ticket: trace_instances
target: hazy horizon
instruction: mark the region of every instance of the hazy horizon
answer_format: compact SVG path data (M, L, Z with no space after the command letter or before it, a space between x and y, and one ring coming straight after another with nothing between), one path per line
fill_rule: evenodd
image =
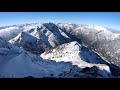
M18 24L32 23L41 22L39 23L44 22L50 22L59 23L57 22L66 23L70 23L81 24L94 25L98 25L106 27L120 31L120 12L0 12L0 18L1 22L0 23L0 27L4 26L8 26Z

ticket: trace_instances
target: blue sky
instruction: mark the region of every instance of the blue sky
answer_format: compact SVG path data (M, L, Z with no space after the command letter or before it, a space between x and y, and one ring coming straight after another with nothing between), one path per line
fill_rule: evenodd
M100 25L108 27L115 29L120 30L120 12L0 12L0 26L10 25L17 24L31 23L34 22L64 22L62 23L67 22L76 23L85 24Z

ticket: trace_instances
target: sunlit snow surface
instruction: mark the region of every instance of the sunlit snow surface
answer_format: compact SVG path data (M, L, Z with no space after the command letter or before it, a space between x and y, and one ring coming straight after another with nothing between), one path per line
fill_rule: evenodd
M83 77L87 75L87 74L81 72L81 70L87 67L90 67L97 66L99 70L98 69L98 74L102 75L102 77L104 77L108 78L111 74L110 67L105 64L101 63L101 59L103 59L107 60L102 54L102 53L96 51L102 58L100 59L97 54L95 54L94 50L88 49L91 46L97 41L99 41L100 45L105 45L109 47L109 44L100 43L104 40L111 42L119 39L120 34L118 33L114 33L108 30L104 27L96 25L81 25L69 23L55 23L57 24L51 23L34 23L32 24L15 25L13 26L7 27L0 29L0 41L0 77L11 77L15 78L20 77L26 77L30 76L38 78L49 77L57 77L55 78L62 77L64 78L69 77ZM110 48L111 50L111 51L107 51L105 52L109 55L110 54L114 56L112 52L112 48L116 49L115 50L114 54L118 53L120 52L119 47L115 47ZM83 45L74 40L73 41L73 37L77 37L79 39L83 40L84 44ZM86 41L85 43L84 40L90 40L90 43ZM113 62L114 64L114 61L109 61L109 58L107 62ZM115 62L119 61L120 60L116 59ZM94 49L97 50L97 48ZM78 74L77 76L75 75Z

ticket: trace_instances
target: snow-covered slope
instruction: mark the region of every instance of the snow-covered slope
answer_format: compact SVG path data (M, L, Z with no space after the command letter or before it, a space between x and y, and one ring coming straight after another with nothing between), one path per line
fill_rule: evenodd
M11 43L15 45L16 46L18 46L24 48L26 50L35 54L40 54L44 52L44 45L45 47L44 43L41 43L43 42L39 39L38 39L35 37L26 32L23 32L21 33L17 36L9 41Z
M21 40L25 42L26 40L26 39L24 39L29 37L31 39L27 39L27 41L28 42L33 44L34 41L35 42L36 40L40 40L39 41L39 45L36 46L42 46L44 50L48 50L49 49L57 46L67 42L71 41L70 37L64 32L60 29L54 24L52 23L47 23L39 24L35 23L37 24L32 24L31 26L31 24L26 26L22 26L23 30L19 30L22 32L19 32L18 36L17 34L15 38L9 40L10 43L17 45L20 47L20 46L22 47L23 45L21 44L20 43L21 42L19 38L20 37L22 36L20 35L25 36L25 38L21 37L24 38ZM25 32L28 34L30 35L24 35ZM34 46L31 46L31 48L35 48ZM28 45L26 44L28 43L24 43L24 45L25 47L25 44ZM34 45L38 44L38 43L34 43L35 44ZM39 47L35 47L38 48L39 51ZM33 50L35 51L37 49ZM20 27L19 25L18 27ZM34 37L34 40L33 39ZM19 42L19 45L18 43Z
M62 74L66 71L68 71L69 73L70 68L74 69L73 67L68 64L62 62L58 63L52 61L44 60L40 57L32 54L28 52L26 52L26 51L16 47L16 48L12 45L1 38L0 39L0 43L1 41L0 46L0 77L3 78L22 78L30 76L39 78L42 77L54 77L52 76L56 77L60 74ZM69 76L73 77L72 75ZM64 66L64 70L63 68ZM74 71L76 71L75 69Z
M13 27L6 28L4 29L0 29L0 37L5 38L3 39L9 40L15 37L16 37L16 35L22 31L22 28L17 27L13 26Z
M79 71L79 68L83 68L97 66L99 70L102 69L105 69L101 71L105 73L105 77L108 77L107 73L110 73L109 66L110 68L115 66L110 66L113 64L116 66L120 66L120 34L109 31L109 29L101 26L95 25L86 25L67 23L53 23L49 22L51 23L37 23L18 25L9 26L4 28L2 27L0 30L0 37L1 37L10 42L10 43L7 42L1 39L0 47L1 59L2 60L13 60L9 62L13 63L12 61L16 62L16 67L20 65L17 65L17 60L15 59L17 59L24 63L23 58L30 63L34 56L38 58L36 59L41 62L41 66L44 60L47 63L53 63L54 62L54 64L50 64L47 66L52 68L50 69L46 68L43 63L43 68L39 70L45 69L43 70L47 71L42 73L44 73L43 75L48 75L48 78L49 77L48 73L46 74L46 72L52 72L58 74L53 75L57 77L59 73L62 76L65 76L61 73L65 72L59 70L60 69L65 66L63 64L69 63L70 67L64 67L67 68L74 67L74 64L78 68L77 70ZM45 60L34 54L40 55L43 51L44 52L41 56L46 59L51 59L49 60ZM33 66L29 64L26 68L31 67ZM106 62L110 63L106 65L102 63ZM53 69L57 66L55 65L58 65L58 69L57 69ZM9 63L7 63L5 67L9 66ZM120 70L116 69L112 71L114 71L118 70L119 71ZM104 60L100 59L101 56ZM31 74L33 77L33 73L28 73ZM35 65L36 68L40 65L36 66L36 64ZM8 73L7 69L9 68L5 69ZM5 54L6 55L8 56L6 58ZM67 69L69 73L70 74L69 70ZM66 74L69 75L64 77L67 77L70 75ZM71 74L70 78L73 75ZM72 64L71 66L70 64L71 62ZM76 71L75 72L76 69L74 69L75 73ZM28 56L31 55L32 57ZM56 62L55 63L54 61L58 61ZM60 71L56 72L57 70ZM40 77L42 77L41 74ZM40 58L39 60L38 57ZM30 69L33 70L32 68ZM30 71L33 72L35 71Z
M104 76L109 77L106 75L110 75L110 71L108 66L104 64L100 64L102 63L102 59L96 55L96 54L91 51L92 52L88 51L87 47L86 49L84 48L83 50L83 48L78 42L74 41L74 42L67 43L57 47L54 49L52 49L42 54L41 53L41 57L45 59L54 60L58 62L64 61L65 62L70 62L74 65L76 65L81 68L96 66L101 70L100 72L102 72L102 73L98 73ZM102 71L103 70L103 72Z
M39 73L39 69L37 65L35 64L36 63L31 61L34 60L32 61L43 59L39 57L36 57L36 56L25 51L19 48L12 45L6 41L1 38L0 39L0 43L1 41L0 46L0 77L25 77L30 75L34 75L32 76L39 75L34 73Z
M26 32L31 29L35 28L41 24L37 23L32 23L30 24L23 24L19 25L7 26L5 28L1 28L0 31L0 37L1 37L8 41L13 38L15 37L20 33L24 31Z
M78 25L76 26L72 25L71 27L71 24L64 24L60 23L56 25L61 28L62 29L63 29L68 33L72 35L80 40L84 46L86 46L91 49L95 51L96 52L108 62L113 64L117 66L120 66L120 56L119 58L120 54L119 52L120 46L119 44L120 40L120 34L118 33L114 33L112 32L107 28L101 26L95 25Z
M88 47L94 50L98 53L99 53L99 55L105 58L105 60L109 62L118 66L120 65L119 58L120 53L115 52L120 48L119 43L120 38L120 34L116 34L111 32L108 30L102 29L104 30L100 29L102 30L99 29L99 30L88 28L82 29L77 28L75 29L77 30L73 31L74 35L75 36L80 39L81 39L82 42Z
M100 68L102 69L100 69L96 67L92 67L88 68L85 67L83 68L78 67L80 66L74 65L70 62L66 62L62 61L63 62L57 62L53 60L42 59L42 58L38 56L24 50L13 45L6 41L1 38L0 39L0 72L0 78L23 78L28 77L41 78L45 77L46 78L85 78L92 77L90 78L101 77L108 77L109 74L110 76L109 68L104 70L104 68L108 68L105 66ZM73 41L73 45L75 44Z
M31 35L32 35L42 40L46 45L46 46L51 47L55 47L62 44L70 41L70 38L62 31L54 24L52 23L43 23L42 25L37 28L37 29L32 32L31 31Z

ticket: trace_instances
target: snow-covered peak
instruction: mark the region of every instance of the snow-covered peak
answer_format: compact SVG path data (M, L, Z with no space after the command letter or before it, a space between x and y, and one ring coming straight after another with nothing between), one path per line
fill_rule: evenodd
M19 35L9 41L9 42L13 43L12 42L14 43L14 41L19 41L17 40L22 41L20 40L29 41L34 41L35 39L35 37L34 37L28 33L26 32L20 32L22 33L18 34Z
M63 78L67 78L72 77L70 78L78 77L76 78L83 77L98 77L91 74L87 74L86 72L81 72L81 68L77 66L72 65L70 62L57 62L49 60L45 60L38 56L24 50L22 50L19 48L21 50L12 51L14 50L7 49L7 47L5 48L0 48L0 64L1 68L0 69L0 78L22 78L29 77L40 78L47 77L45 78L50 77L59 78L59 77ZM98 73L100 73L102 72L103 77L107 77L108 72L106 75L105 71L103 74L103 70L97 70L99 71ZM79 44L75 42L69 44L72 45L76 46ZM96 74L97 72L95 72L96 70L95 71L93 70L94 73L92 74ZM25 32L24 34L26 35ZM17 52L18 51L20 52Z
M90 39L92 37L96 39L96 38L99 39L105 40L105 38L108 42L110 40L114 40L118 38L119 38L120 34L111 32L110 30L104 27L97 25L79 25L79 27L78 27L73 31L72 32L76 34L74 35L82 34L86 36L90 35ZM93 37L93 35L94 35L94 36Z
M0 36L0 48L4 48L12 50L15 48L17 47L15 47L11 44L2 38Z
M9 42L15 45L16 46L22 47L24 49L35 54L40 54L44 52L44 46L45 46L43 42L39 39L38 39L35 37L26 32L23 32L21 33L16 37L10 40Z
M95 32L104 31L108 31L105 27L98 25L85 25L81 24L75 29L88 29L86 30L91 29L89 30L93 29Z
M74 53L79 53L79 45L76 41L74 42L63 44L60 46L59 46L52 50L50 50L46 52L41 55L43 58L48 59L54 59L55 57L56 61L58 60L59 62L59 59L63 61L70 61L73 60L72 58L74 55ZM75 57L74 58L74 61L78 61L78 57L77 56ZM65 57L63 57L67 55L69 55L69 57L65 58ZM62 59L64 58L64 60ZM56 54L58 55L55 55ZM62 55L62 56L61 57L61 55ZM45 56L46 57L44 57L44 56Z
M72 61L72 62L77 64L79 63L80 65L80 61L82 62L84 61L94 63L100 63L99 58L95 53L85 47L81 46L77 41L73 41L73 42L66 43L59 46L57 46L57 47L47 51L42 54L41 53L41 57L45 58L46 59L51 59L49 60L55 59L57 61L62 61L60 60L65 61Z
M88 49L81 46L78 42L74 41L73 42L67 43L57 47L53 49L43 53L42 55L41 53L41 57L45 59L54 60L58 62L64 61L65 62L70 62L73 64L71 65L76 65L81 68L96 66L99 67L100 70L104 70L103 71L103 72L101 71L99 71L103 73L102 74L104 73L106 76L106 72L108 74L110 74L110 70L108 66L104 64L99 64L103 61L100 60L103 60L99 58L101 57L99 57L93 52ZM105 68L106 71L104 71Z
M15 26L3 29L0 30L0 37L4 38L5 40L9 40L13 38L20 33L23 29L24 28L14 27Z
M99 31L102 30L108 30L104 27L99 25L89 25L85 27L92 28L93 28Z
M0 66L2 67L0 70L0 75L2 72L4 77L7 73L8 76L5 77L22 77L30 75L37 77L50 76L58 77L62 74L64 78L64 71L70 72L69 73L68 78L69 74L71 77L71 68L74 69L74 74L78 69L78 71L82 69L87 67L91 68L95 66L99 68L99 73L108 77L108 74L110 74L110 68L102 62L104 61L100 56L104 57L101 55L106 55L104 59L108 61L112 59L116 61L114 62L119 62L119 42L120 34L116 34L110 31L106 28L98 25L84 25L80 24L64 23L54 23L51 22L47 23L35 23L27 24L15 25L0 29L0 37L4 38L8 41L5 41L0 38ZM21 66L25 68L27 68L19 73L19 70L23 69ZM99 56L93 51L91 50L95 50L99 55ZM107 56L107 55L107 54L112 56L113 57ZM50 59L48 60L43 60L45 59ZM76 68L74 68L74 66L75 64ZM3 61L7 61L8 62L3 62ZM41 55L39 54L44 53ZM40 55L41 57L37 56ZM16 67L16 69L13 68ZM112 43L115 42L114 44Z

